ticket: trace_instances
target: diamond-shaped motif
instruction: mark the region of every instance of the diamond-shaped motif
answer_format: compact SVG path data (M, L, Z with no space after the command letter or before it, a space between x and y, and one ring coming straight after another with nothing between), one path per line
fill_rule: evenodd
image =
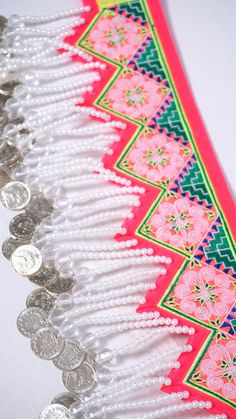
M191 150L170 138L159 132L153 130L153 132L142 133L133 143L119 163L119 167L126 170L128 172L159 186L167 187L187 160L191 152Z
M236 408L236 382L235 378L236 364L236 340L231 337L226 337L219 332L218 332L212 340L205 354L189 378L188 381L192 384L201 389L206 391L211 394L216 395L220 395L222 400L229 403Z
M113 61L122 63L123 64L126 62L128 57L132 56L139 46L143 39L147 34L147 27L136 20L132 20L123 15L118 13L115 11L110 9L103 12L90 31L80 42L81 46Z
M104 97L100 99L99 104L108 109L111 109L116 112L134 120L144 123L147 123L151 116L159 109L157 108L165 107L171 90L161 83L154 80L150 80L148 77L128 71L120 74L106 93Z
M176 279L175 284L170 293L164 298L164 306L168 307L181 315L185 315L193 320L206 324L214 328L218 328L230 309L235 299L234 289L234 285L229 276L219 272L212 268L207 266L194 266L193 270L190 266Z
M157 203L149 217L142 226L140 232L146 237L158 242L165 243L174 248L182 251L188 254L192 254L210 227L211 222L209 218L209 213L203 209L200 205L196 205L185 198L178 197L165 194L163 198Z

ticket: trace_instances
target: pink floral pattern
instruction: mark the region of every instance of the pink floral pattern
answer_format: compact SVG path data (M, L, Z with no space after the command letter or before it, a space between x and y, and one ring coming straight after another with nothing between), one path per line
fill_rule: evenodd
M207 214L200 205L193 204L185 198L167 198L165 197L158 205L154 213L151 217L148 223L151 230L151 234L159 241L167 243L176 248L181 248L190 253L192 253L207 231L210 225Z
M146 28L135 22L132 21L121 15L116 15L113 11L107 14L103 14L97 23L90 32L88 37L85 43L89 43L91 48L102 55L114 60L118 60L129 57L138 48L143 37L147 32Z
M187 157L190 153L189 149L162 134L153 132L155 133L151 135L143 135L137 140L124 158L125 162L125 167L130 171L154 183L167 182L169 183L177 174L180 169L184 164L188 157Z
M176 285L170 298L174 299L175 303L179 310L203 322L208 323L217 327L228 313L235 299L235 296L232 283L227 275L223 274L219 274L213 269L209 267L201 267L200 269L190 270L186 270Z
M236 340L229 340L222 343L216 343L216 340L214 339L207 352L203 358L200 364L200 370L194 374L193 379L197 377L197 381L199 381L200 385L205 387L214 392L220 394L227 399L232 400L236 400Z
M154 80L151 80L147 77L138 74L128 73L119 77L112 86L103 100L104 103L108 102L107 106L111 108L115 111L123 114L133 119L139 120L148 121L153 114L162 106L169 93L169 89Z

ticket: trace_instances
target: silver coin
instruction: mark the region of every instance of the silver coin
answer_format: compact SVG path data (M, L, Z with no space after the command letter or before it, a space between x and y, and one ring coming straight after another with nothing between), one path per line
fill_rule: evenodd
M68 371L64 371L62 375L62 380L66 388L70 391L76 393L74 394L79 394L92 388L95 382L95 372L93 368L90 364L83 362L80 367L72 371L66 372Z
M25 309L23 312L21 312L17 319L17 328L20 333L24 336L29 338L33 336L37 331L41 329L49 326L49 322L47 317L47 313L43 310L39 308L35 307Z
M64 406L68 408L69 410L70 405L76 401L76 396L69 392L64 392L55 396L52 401L51 404L59 404Z
M64 371L70 371L75 369L79 367L82 363L84 359L85 355L85 353L79 345L72 341L67 340L66 342L65 340L65 345L63 351L55 358L54 358L53 362L56 367Z
M4 187L7 183L11 181L10 175L8 171L4 168L0 168L0 188ZM0 145L1 143L1 138L0 140ZM1 144L0 146L1 148Z
M26 306L29 307L38 307L42 309L46 312L49 313L52 309L54 307L55 301L56 299L49 293L43 288L38 288L40 289L33 290L28 296L26 302Z
M49 360L53 359L60 354L64 347L65 343L63 336L59 332L54 329L50 327L45 328L41 329L32 336L31 341L31 348L35 355L42 359Z
M46 286L47 290L55 294L59 294L70 290L73 288L75 282L72 277L61 278L59 277L56 282L49 286Z
M37 223L35 219L31 215L27 214L19 214L12 219L9 226L9 230L12 236L18 239L25 241L30 240L33 236L36 231L37 227Z
M59 274L57 270L53 264L47 263L49 264L44 264L41 269L37 274L30 277L30 281L39 286L44 287L49 286L56 282L59 276Z
M3 242L2 247L2 253L6 259L10 260L12 254L15 250L16 249L20 246L24 244L24 242L18 240L11 237L10 237Z
M39 271L42 265L42 257L41 253L35 246L29 245L22 245L17 248L13 253L10 260L11 260L11 265L14 271L19 274L23 276L29 276L34 274Z
M3 204L7 209L14 210L21 210L27 206L29 202L31 197L31 193L30 190L27 185L21 182L17 181L12 181L8 183L1 189L0 194L0 199Z
M44 409L39 416L39 419L69 419L69 410L64 406L60 404L51 404Z
M8 96L12 96L14 90L17 85L19 85L19 81L17 80L10 80L6 82L5 82L0 85L0 91L4 94Z
M0 153L0 167L6 166L10 166L15 163L15 162L20 160L21 157L17 148L13 146L7 145L4 149L2 153Z
M40 193L40 194L32 196L32 198L27 208L27 211L31 212L35 215L34 216L41 220L42 219L48 217L53 211L53 206L51 202L45 198L43 194Z

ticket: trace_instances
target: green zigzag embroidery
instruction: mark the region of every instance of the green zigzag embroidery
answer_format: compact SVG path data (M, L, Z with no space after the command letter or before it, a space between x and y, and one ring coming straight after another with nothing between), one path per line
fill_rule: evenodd
M120 10L121 11L125 11L129 14L132 14L135 18L140 17L143 22L146 22L146 18L139 1L136 1L136 2L121 4L118 6Z
M216 262L218 264L224 263L225 268L227 269L232 268L236 273L236 262L231 249L230 248L229 244L222 225L217 226L217 231L213 233L213 238L209 240L209 246L204 248L204 252L208 260L209 259L214 259Z
M186 133L180 120L176 106L174 99L166 109L165 107L165 112L161 114L160 119L158 116L157 123L158 127L162 129L167 129L168 133L173 133L178 137L182 137L188 143L188 139Z
M203 178L201 173L197 162L193 162L191 168L188 168L188 173L184 176L183 180L179 181L179 185L183 193L187 193L188 192L193 197L197 196L200 201L206 201L208 205L212 205L212 201L209 194Z
M139 57L135 60L138 68L145 69L147 73L148 72L152 72L154 76L156 75L161 77L162 80L166 80L167 78L159 57L155 46L154 41L152 38L148 37L147 39L148 43L149 44L145 46L145 51L139 53Z

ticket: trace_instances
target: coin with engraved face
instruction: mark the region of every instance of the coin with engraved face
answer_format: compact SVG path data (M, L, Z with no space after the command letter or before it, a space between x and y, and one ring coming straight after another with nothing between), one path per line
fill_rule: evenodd
M48 313L53 309L55 302L55 298L52 294L48 293L46 289L44 288L40 288L33 290L28 296L26 302L26 306L29 307L38 307L42 309L46 312ZM31 278L30 276L29 279Z
M47 406L40 414L38 419L69 419L69 412L68 408L60 404L52 404L48 406Z
M53 206L51 202L47 199L45 198L43 194L39 193L41 194L33 195L29 204L27 208L27 211L33 214L37 219L42 220L42 219L47 217L51 214L53 210Z
M55 282L49 286L46 286L46 287L48 291L56 294L60 294L68 291L72 289L74 285L75 281L70 277L59 277L56 282Z
M4 206L8 209L17 211L21 210L27 206L30 200L31 195L30 190L27 185L21 182L17 181L13 181L8 183L4 186L3 187L0 192L0 199Z
M65 345L62 351L53 361L54 365L59 369L63 370L64 371L70 371L79 367L82 363L84 359L85 353L79 345L72 341L66 339L65 344Z
M33 236L36 231L37 227L37 223L35 219L32 215L22 213L14 217L11 221L9 226L9 230L12 236L19 240L26 241L30 240Z
M69 410L70 405L75 402L76 398L72 393L68 392L64 392L55 396L52 401L51 404L59 404L64 406L68 408Z
M18 240L11 237L10 237L3 242L2 247L2 253L6 259L10 260L11 256L15 249L19 247L20 246L26 244L23 242Z
M10 166L14 164L15 162L20 160L21 156L19 153L18 149L16 147L8 145L7 144L5 148L4 146L4 150L0 153L0 167L6 166Z
M59 274L57 270L53 264L51 263L46 263L48 264L44 264L41 269L37 274L30 277L30 281L39 286L45 287L53 284L58 280Z
M39 308L35 307L31 307L26 309L22 312L19 315L17 319L17 328L22 335L29 338L30 337L34 335L37 331L48 326L49 322L47 317L47 313L43 310Z
M46 327L41 329L32 336L31 341L31 348L35 355L42 359L49 360L53 359L60 354L64 347L65 341L62 335L56 330L50 327Z
M11 265L14 271L20 275L25 276L29 276L34 274L38 272L40 269L42 265L42 257L41 253L35 246L31 245L23 245L19 247L12 253L12 255L10 261L11 261Z
M62 379L65 386L68 390L76 394L79 394L83 392L87 391L91 389L95 383L95 372L93 368L90 364L83 362L80 367L72 371L64 371L62 375Z

